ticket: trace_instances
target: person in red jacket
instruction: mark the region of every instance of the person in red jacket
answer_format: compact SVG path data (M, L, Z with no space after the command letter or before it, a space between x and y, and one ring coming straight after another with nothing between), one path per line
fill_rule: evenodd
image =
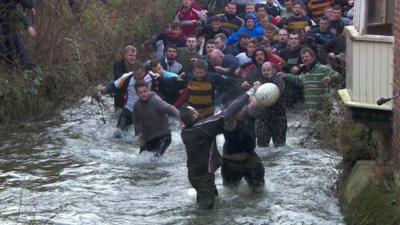
M182 25L183 34L187 36L192 35L196 35L197 33L197 29L201 24L203 20L206 20L206 16L205 12L198 4L193 1L195 0L183 0L181 9L177 12L175 19L175 21L180 22Z

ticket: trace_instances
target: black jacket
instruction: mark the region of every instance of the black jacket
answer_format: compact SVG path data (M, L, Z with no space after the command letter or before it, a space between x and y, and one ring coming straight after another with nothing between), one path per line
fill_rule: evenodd
M124 74L129 72L124 60L118 60L120 61L116 61L113 66L113 71L114 81L121 77ZM123 107L123 105L124 91L119 89L115 91L114 102L114 106L117 107Z
M249 154L255 154L254 150L256 146L255 122L255 118L251 115L248 109L246 108L243 113L244 113L244 118L236 123L236 127L231 131L224 131L224 135L225 141L223 147L223 152L228 155L238 153L245 152Z
M276 85L279 88L280 92L280 96L275 104L271 106L263 108L261 112L262 113L267 114L269 118L273 119L278 117L279 118L285 116L286 116L286 106L285 87L285 83L282 78L278 77L280 76L275 75L270 78L265 77L260 74L262 73L259 73L255 76L249 77L249 80L253 83L259 80L262 84L267 83L272 83Z
M216 136L224 131L225 120L232 117L242 109L244 105L248 102L249 96L245 94L236 99L234 102L229 105L227 109L222 112L212 116L199 121L192 126L187 127L183 128L181 133L181 137L186 149L187 155L187 163L188 167L193 168L189 172L189 177L194 176L200 176L213 171L210 171L210 166L209 162L211 161L210 154L211 150L216 148L215 144L215 140Z

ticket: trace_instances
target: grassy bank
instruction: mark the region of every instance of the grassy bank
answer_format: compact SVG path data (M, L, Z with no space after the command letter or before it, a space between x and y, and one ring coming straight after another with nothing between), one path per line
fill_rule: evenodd
M373 186L369 186L355 199L350 204L345 211L345 220L348 225L396 225L400 224L400 211L396 204L395 198L395 194L383 188Z
M33 39L24 37L26 46L33 56L34 62L37 66L34 71L25 71L17 69L11 69L5 65L0 65L0 124L36 119L54 114L58 109L68 106L87 93L88 89L93 86L108 81L112 78L112 65L114 61L120 58L123 47L129 44L139 47L138 58L148 58L149 49L140 48L143 42L162 30L173 17L180 1L176 0L169 1L161 0L148 1L144 0L115 0L106 5L100 1L94 0L82 1L81 14L73 13L65 1L54 0L42 1L40 6L36 8L35 26L38 32L37 37Z
M326 106L324 111L315 118L315 135L326 141L333 149L337 149L343 158L340 166L342 173L338 180L337 191L341 203L346 224L353 225L396 225L400 224L400 209L395 200L397 194L394 185L394 166L392 160L392 148L390 144L390 124L383 124L375 123L366 125L362 123L353 120L350 109L344 106L338 95L333 91L326 100ZM356 199L352 200L350 204L346 204L344 200L344 188L348 181L350 173L358 160L372 160L376 161L376 168L374 176L374 180Z

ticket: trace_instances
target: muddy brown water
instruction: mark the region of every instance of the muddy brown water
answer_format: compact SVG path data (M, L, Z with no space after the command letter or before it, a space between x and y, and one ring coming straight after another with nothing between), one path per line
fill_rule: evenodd
M298 144L307 134L307 120L297 111L288 113L289 127L287 146L279 148L258 148L257 152L261 158L266 169L264 193L256 194L251 193L244 183L236 192L223 187L220 172L216 176L216 182L220 193L215 210L208 211L198 210L195 204L195 191L191 187L187 179L186 156L176 123L174 124L173 141L162 160L154 163L149 154L138 154L139 150L135 138L128 136L121 140L113 138L117 116L114 112L111 98L105 98L105 118L107 123L103 124L99 107L90 97L84 97L79 104L64 111L53 120L41 122L37 129L24 129L4 131L0 139L0 224L132 224L136 225L161 224L200 224L233 225L237 224L300 225L333 225L344 224L337 200L332 190L339 172L336 167L342 158L331 150L316 147L304 148ZM223 144L223 136L218 136L219 145Z

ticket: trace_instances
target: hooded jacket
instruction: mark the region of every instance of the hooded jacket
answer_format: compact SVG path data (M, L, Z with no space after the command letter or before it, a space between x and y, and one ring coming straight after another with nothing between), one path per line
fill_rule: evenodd
M229 37L226 44L231 45L235 43L240 40L240 38L243 33L247 33L250 37L251 38L256 38L261 37L263 36L265 32L264 28L260 25L254 13L249 13L245 18L245 22L244 26L230 36ZM246 25L246 22L250 19L252 19L253 20L255 25L253 29L249 29Z

